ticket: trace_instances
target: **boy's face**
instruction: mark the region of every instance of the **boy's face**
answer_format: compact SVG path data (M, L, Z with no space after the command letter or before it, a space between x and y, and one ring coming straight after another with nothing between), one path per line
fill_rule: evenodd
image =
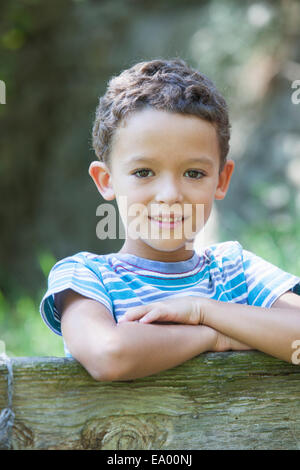
M224 199L235 164L229 159L220 174L220 154L217 134L214 126L207 121L191 115L183 115L147 108L132 115L117 130L114 136L110 160L111 171L103 162L93 162L90 167L90 174L103 197L107 200L117 199L120 215L127 230L127 237L121 251L146 258L163 261L177 261L189 259L193 253L191 243L186 246L186 241L195 239L195 234L201 230L209 217L214 199ZM158 215L163 216L164 220L157 220Z

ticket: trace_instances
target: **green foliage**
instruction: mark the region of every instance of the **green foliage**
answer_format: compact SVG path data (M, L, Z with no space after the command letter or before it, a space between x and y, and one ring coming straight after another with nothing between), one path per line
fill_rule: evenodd
M20 287L14 286L14 298L10 299L4 296L3 292L0 289L0 321L1 327L0 340L4 342L7 354L12 357L17 356L64 356L63 343L61 338L50 331L43 321L39 313L39 305L44 294L44 290L40 290L35 297L31 296ZM38 256L39 265L45 277L45 290L47 284L46 280L50 270L56 261L53 255L48 252L41 252Z
M57 261L53 255L49 252L44 252L46 251L39 253L38 256L39 265L45 277L46 278L47 278L50 271L53 266L56 262Z
M39 314L39 303L42 296L36 299L25 295L19 297L14 301L7 301L0 290L0 319L1 327L0 340L5 343L7 354L12 357L17 356L64 356L62 338L52 333L44 323Z
M274 220L267 220L263 223L240 226L238 240L244 248L252 252L284 270L298 276L300 275L300 258L296 255L299 251L300 241L300 219L291 220L287 217L278 217ZM228 234L223 229L222 239L229 239Z

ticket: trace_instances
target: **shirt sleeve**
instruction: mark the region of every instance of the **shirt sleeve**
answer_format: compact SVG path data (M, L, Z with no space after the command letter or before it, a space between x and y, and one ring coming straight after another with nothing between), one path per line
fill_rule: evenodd
M281 295L290 290L299 295L300 295L300 278L284 271L260 257L246 250L243 250L243 267L248 290L248 304L251 305L265 307L269 308Z
M103 304L110 312L114 317L112 301L104 286L100 273L84 255L83 252L79 254L65 258L54 265L49 274L48 281L48 288L40 304L40 313L47 326L55 333L62 336L60 315L55 305L54 299L54 295L66 289L70 289L82 295L91 299L96 300Z

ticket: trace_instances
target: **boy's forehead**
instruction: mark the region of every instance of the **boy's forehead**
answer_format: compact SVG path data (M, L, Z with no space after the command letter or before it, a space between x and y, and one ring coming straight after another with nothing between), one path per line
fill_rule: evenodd
M205 129L210 128L214 129L214 125L210 122L198 116L191 114L187 114L156 109L148 107L134 112L130 114L119 123L118 130L121 131L125 131L132 128L141 129L146 129L156 131L163 131L165 127L171 130L173 128L177 130L179 126L184 131L188 131L192 132L194 130L198 131L200 128ZM161 125L165 126L161 127Z
M214 160L210 157L205 155L201 155L198 157L191 157L187 154L183 154L181 159L176 159L175 155L173 159L172 158L168 160L168 164L172 160L179 160L178 164L182 161L186 164L196 164L205 165L211 167L214 165ZM132 155L125 159L123 163L127 166L127 165L146 164L158 164L161 160L159 157L155 158L149 157L146 155Z
M219 154L219 148L217 134L214 124L193 115L187 115L151 109L147 109L135 113L128 117L117 130L114 137L113 148L119 156L122 154L124 158L128 159L130 157L137 159L139 155L151 157L151 152L172 152L172 156L178 149L178 153L191 154L190 157L199 157L199 154Z

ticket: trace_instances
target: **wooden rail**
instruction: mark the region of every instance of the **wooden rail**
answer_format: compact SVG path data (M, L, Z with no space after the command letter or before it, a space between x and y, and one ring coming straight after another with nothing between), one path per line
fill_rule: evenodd
M107 449L112 450L131 449L164 449L168 450L201 449L300 449L300 366L286 363L255 351L212 353L203 354L175 368L146 378L123 382L95 382L74 359L47 357L12 358L13 374L13 396L12 407L15 417L9 446L13 449ZM0 411L7 406L7 383L8 371L5 364L0 364Z

